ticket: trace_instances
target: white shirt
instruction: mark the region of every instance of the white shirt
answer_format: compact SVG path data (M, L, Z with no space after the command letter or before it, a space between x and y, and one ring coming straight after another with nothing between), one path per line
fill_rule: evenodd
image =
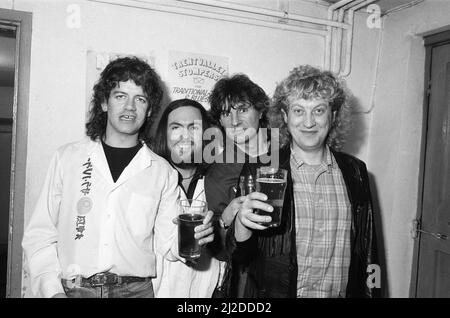
M32 216L24 234L23 246L28 264L33 292L45 297L50 297L57 293L64 293L60 278L70 279L77 275L87 277L100 272L108 271L125 276L152 277L156 276L156 260L155 249L163 256L175 261L178 257L177 248L177 229L172 220L178 213L178 201L181 190L178 185L178 176L168 162L155 154L144 145L124 170L118 180L114 184L101 142L87 139L60 147L51 161L46 180ZM154 238L157 243L154 248Z
M210 255L209 250L205 247L203 247L201 256L197 261L196 267L192 267L180 262L173 262L168 260L157 253L157 263L158 273L157 277L153 282L153 286L156 298L208 298L212 297L213 292L219 281L219 276L222 276L225 269L225 262L220 261ZM198 180L194 193L192 198L197 200L206 201L204 189L204 178ZM182 190L182 196L185 196L184 192Z

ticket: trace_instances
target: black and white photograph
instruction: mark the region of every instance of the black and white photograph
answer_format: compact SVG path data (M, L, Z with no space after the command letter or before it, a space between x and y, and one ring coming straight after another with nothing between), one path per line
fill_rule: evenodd
M279 303L279 299L382 298L450 298L450 0L0 0L0 298L156 298L152 304L167 304L167 314L228 315L236 313L282 313L283 303L298 310L302 300Z

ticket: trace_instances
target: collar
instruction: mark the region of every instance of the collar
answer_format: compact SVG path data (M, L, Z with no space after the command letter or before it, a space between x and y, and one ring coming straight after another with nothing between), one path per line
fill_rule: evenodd
M92 159L92 163L98 168L100 172L106 180L108 180L116 186L118 186L124 182L135 174L151 166L153 161L156 159L156 154L153 153L143 141L142 146L131 161L127 167L122 173L116 183L112 182L112 178L107 161L100 138L98 138L94 141L89 139L89 149L88 154Z
M191 184L195 179L199 179L203 177L204 177L205 172L205 168L202 166L200 165L196 167L194 172L192 175L191 180ZM181 187L182 185L183 177L176 167L172 162L169 162L172 167L177 171L178 177L178 183Z
M330 149L328 145L326 145L325 148L325 154L324 159L321 164L328 172L331 172L331 169L336 167L336 162L334 157L332 154ZM296 155L291 146L290 150L291 154L290 159L291 157L291 162L294 163L295 168L299 169L301 167L306 163L297 155Z

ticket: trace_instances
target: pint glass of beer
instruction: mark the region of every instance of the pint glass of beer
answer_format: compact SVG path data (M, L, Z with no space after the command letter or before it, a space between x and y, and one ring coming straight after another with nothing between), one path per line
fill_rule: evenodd
M194 238L194 228L197 226L202 224L207 212L206 202L198 200L180 200L181 213L178 217L178 251L180 256L187 259L196 259L200 257L201 253L201 248L197 239Z
M268 223L262 224L269 227L276 227L280 226L283 207L284 196L287 182L287 170L270 167L259 167L256 172L256 191L266 194L268 198L267 203L273 207L273 212L267 212L259 209L254 212L257 214L271 216L272 220Z

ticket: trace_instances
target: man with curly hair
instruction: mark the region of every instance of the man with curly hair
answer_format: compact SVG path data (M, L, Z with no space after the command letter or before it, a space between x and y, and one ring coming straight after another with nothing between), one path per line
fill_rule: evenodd
M158 75L147 63L137 58L124 57L114 60L107 65L95 86L89 121L86 125L88 139L62 146L53 157L42 192L24 235L23 244L29 270L33 292L39 296L60 298L67 297L111 298L126 297L154 297L152 279L156 274L156 252L173 261L182 260L177 254L177 231L173 219L177 216L179 195L178 176L168 162L151 151L141 140L146 125L159 109L162 96L162 90ZM196 227L196 236L202 245L213 241L211 211L202 225Z
M223 133L224 147L216 158L215 162L208 169L205 176L205 193L209 208L214 211L216 216L219 220L214 243L209 246L214 250L218 259L226 261L227 267L224 272L223 284L218 287L214 297L227 297L242 296L241 282L245 280L245 273L237 266L232 265L231 254L227 253L225 245L225 238L228 227L234 219L245 193L251 191L244 186L254 182L249 178L255 175L256 168L277 158L278 150L273 151L274 145L270 130L267 129L267 120L266 115L270 102L269 98L263 89L245 74L240 73L221 78L215 85L209 98L211 106L210 114Z
M343 84L331 73L307 65L294 68L286 78L276 87L269 119L272 127L278 127L285 145L280 151L280 167L288 171L288 182L284 200L281 225L274 228L267 228L258 222L251 208L255 200L264 201L264 195L256 192L246 197L239 210L233 227L234 233L228 232L230 246L237 246L236 242L254 241L253 250L235 250L240 262L248 266L248 276L245 292L245 297L312 297L316 298L343 297L375 297L380 292L366 283L371 272L369 265L377 263L377 254L373 212L368 175L365 164L356 158L339 151L343 145L345 134L349 128L351 114Z

